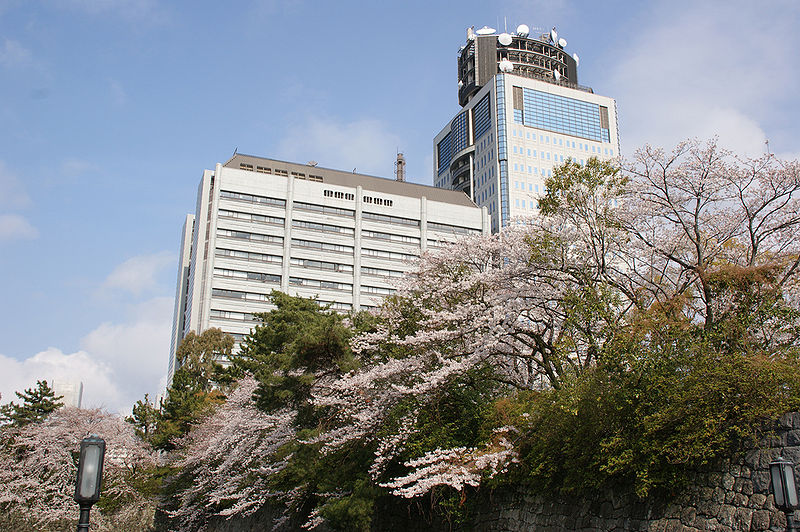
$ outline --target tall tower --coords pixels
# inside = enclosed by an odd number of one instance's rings
[[[592,89],[578,84],[578,55],[566,53],[567,40],[559,36],[555,28],[532,37],[527,26],[521,24],[514,34],[498,33],[493,28],[467,29],[467,40],[458,53],[458,99],[462,108],[434,139],[434,183],[437,187],[463,191],[477,204],[488,209],[492,232],[496,232],[514,217],[535,215],[538,210],[538,198],[545,193],[545,180],[552,175],[552,168],[570,159],[583,164],[591,157],[610,159],[619,155],[616,102],[611,98],[595,94]]]

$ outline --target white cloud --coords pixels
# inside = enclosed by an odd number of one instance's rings
[[[153,254],[137,256],[130,258],[115,268],[102,284],[104,288],[124,290],[136,296],[157,286],[156,276],[166,267],[173,264],[175,258],[172,252],[165,251]]]
[[[83,381],[84,387],[84,395],[83,406],[98,406],[115,407],[121,404],[117,388],[112,381],[111,369],[96,361],[85,350],[67,354],[56,348],[51,347],[46,350],[36,354],[24,360],[17,360],[0,354],[0,391],[3,403],[10,401],[20,402],[14,393],[35,386],[36,380],[45,380],[52,384],[53,379],[61,379],[71,382]]]
[[[355,169],[359,173],[375,174],[384,177],[392,177],[397,148],[402,142],[397,135],[390,133],[382,122],[368,119],[346,122],[333,119],[323,119],[316,117],[309,117],[306,121],[290,128],[284,136],[279,148],[282,157],[288,160],[305,161],[314,160],[324,167],[345,170]]]
[[[0,241],[20,239],[32,239],[37,238],[39,234],[37,229],[33,226],[22,216],[15,214],[0,214]]]
[[[32,58],[32,53],[17,41],[6,38],[0,48],[0,66],[7,67],[13,67],[28,64]]]
[[[688,137],[707,138],[718,135],[723,146],[748,155],[764,154],[764,141],[768,136],[763,124],[780,114],[782,106],[794,98],[793,87],[797,86],[798,77],[794,55],[800,41],[792,24],[798,20],[798,8],[788,3],[777,3],[778,9],[764,9],[761,5],[741,1],[704,3],[664,0],[647,12],[644,21],[626,35],[626,51],[614,59],[608,92],[618,100],[624,151],[629,152],[646,143],[670,146]],[[768,47],[766,40],[779,44]],[[731,28],[747,28],[740,32]]]
[[[172,299],[167,297],[158,297],[141,304],[134,308],[129,321],[122,323],[103,323],[86,335],[81,341],[81,350],[67,355],[62,350],[52,347],[21,361],[0,354],[0,391],[3,403],[15,399],[13,391],[21,391],[34,385],[37,380],[59,379],[84,382],[84,407],[102,406],[112,411],[128,412],[135,401],[142,398],[147,392],[153,397],[162,391],[167,366],[171,331]]]

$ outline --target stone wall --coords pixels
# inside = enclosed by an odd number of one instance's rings
[[[593,497],[576,501],[556,500],[519,491],[502,494],[477,519],[469,528],[477,530],[532,531],[625,531],[688,532],[703,530],[728,531],[783,531],[786,525],[785,515],[775,508],[769,489],[769,463],[780,454],[800,465],[800,412],[784,416],[774,427],[774,433],[753,448],[741,454],[740,458],[723,464],[718,470],[696,475],[693,485],[681,496],[669,503],[653,501],[641,501],[631,496],[621,497],[611,493],[598,493]]]
[[[420,532],[430,530],[496,531],[513,532],[531,531],[548,532],[575,531],[624,532],[628,531],[681,532],[712,530],[721,532],[744,531],[783,531],[786,525],[785,515],[775,508],[769,489],[769,463],[780,454],[800,465],[800,412],[784,416],[775,424],[773,434],[714,471],[697,474],[692,484],[685,493],[671,501],[639,500],[634,496],[605,491],[577,499],[555,498],[529,493],[522,489],[506,489],[488,493],[482,492],[477,514],[471,522],[458,526],[426,517],[417,503],[403,504],[396,499],[383,501],[373,521],[373,531]],[[271,528],[272,516],[266,508],[248,519],[237,521],[220,520],[208,524],[208,530],[215,532],[266,530]],[[296,524],[289,524],[280,530],[299,529]]]

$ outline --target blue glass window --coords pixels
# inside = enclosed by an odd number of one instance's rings
[[[554,132],[567,134],[577,137],[603,142],[610,142],[610,133],[608,128],[601,127],[600,105],[571,98],[542,92],[527,88],[523,88],[523,114],[522,121],[524,125]]]
[[[452,153],[457,153],[466,148],[469,144],[468,127],[468,121],[467,112],[461,112],[451,123],[452,149]]]
[[[449,133],[439,142],[437,151],[438,163],[438,173],[439,175],[448,170],[452,158],[451,143],[451,133]]]
[[[489,130],[491,125],[491,117],[489,101],[489,95],[487,94],[482,100],[475,105],[473,112],[475,135],[476,140]]]

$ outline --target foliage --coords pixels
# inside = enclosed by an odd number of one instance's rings
[[[619,335],[598,366],[559,390],[544,390],[535,394],[521,395],[515,399],[527,415],[514,420],[525,433],[522,457],[531,481],[542,488],[575,491],[611,486],[632,486],[638,495],[644,497],[654,490],[664,493],[676,493],[692,472],[700,470],[733,453],[741,442],[753,440],[765,421],[800,408],[800,367],[794,361],[778,360],[738,350],[719,351],[698,325],[671,323],[662,316],[639,316],[628,335]]]
[[[22,529],[50,530],[59,529],[68,521],[73,527],[77,516],[77,506],[73,499],[80,440],[91,434],[98,434],[107,441],[101,498],[92,513],[93,529],[106,530],[145,530],[152,519],[155,501],[144,493],[141,486],[150,480],[156,459],[141,441],[135,437],[132,429],[118,417],[99,410],[64,408],[53,413],[43,421],[18,427],[4,427],[0,436],[0,522],[7,524],[14,523]]]
[[[167,396],[158,410],[149,400],[147,395],[135,404],[131,415],[127,419],[135,428],[137,434],[156,449],[165,450],[173,450],[176,446],[176,440],[188,433],[192,426],[208,415],[225,400],[225,388],[218,385],[218,381],[226,380],[218,360],[231,357],[234,343],[233,337],[216,328],[210,328],[199,335],[191,331],[181,342],[176,353],[179,368],[174,372],[172,382],[167,391]]]
[[[21,427],[31,423],[37,423],[42,421],[64,404],[59,401],[63,396],[56,397],[54,392],[45,381],[39,380],[35,388],[31,388],[15,393],[22,402],[18,405],[14,401],[0,407],[0,422],[10,424],[16,427]]]
[[[740,442],[754,437],[763,421],[800,406],[800,386],[797,343],[800,330],[800,245],[794,236],[800,226],[800,164],[767,158],[739,159],[712,143],[683,142],[670,154],[646,146],[633,161],[566,163],[547,182],[538,217],[516,221],[499,234],[470,236],[443,250],[425,255],[374,315],[341,316],[312,302],[273,292],[274,311],[265,313],[220,383],[240,381],[230,400],[181,441],[183,474],[172,483],[178,520],[187,527],[208,515],[243,516],[268,503],[286,508],[285,518],[312,528],[323,521],[337,529],[368,530],[377,502],[391,495],[418,501],[424,496],[451,520],[468,514],[465,499],[470,491],[508,481],[527,482],[544,490],[576,491],[608,486],[634,489],[640,496],[677,491],[690,473],[732,453]],[[147,411],[143,404],[139,424],[144,427]]]

